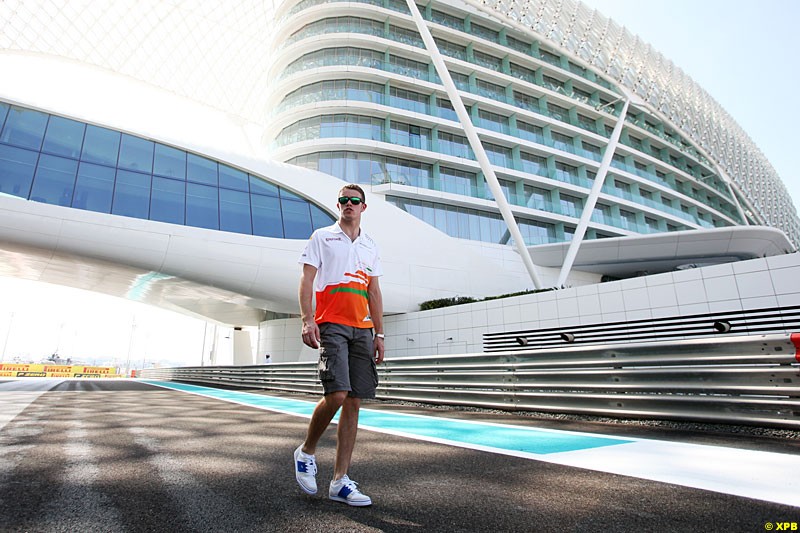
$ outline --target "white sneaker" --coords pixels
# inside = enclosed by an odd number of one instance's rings
[[[296,479],[302,490],[308,494],[312,495],[317,493],[317,486],[315,477],[317,472],[317,468],[314,455],[310,455],[303,453],[301,444],[294,452],[295,470]]]
[[[333,500],[345,503],[351,506],[368,506],[373,503],[370,497],[360,492],[355,481],[352,480],[346,475],[341,478],[342,479],[330,481],[329,498]]]

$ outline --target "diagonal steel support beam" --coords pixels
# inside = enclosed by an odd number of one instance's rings
[[[476,130],[466,109],[435,42],[414,0],[406,0],[419,32],[434,63],[435,68],[443,83],[445,89],[483,172],[488,186],[494,196],[496,203],[514,241],[515,246],[536,289],[541,289],[542,285],[535,265],[526,246],[510,207],[479,138]]]
[[[628,96],[607,145],[591,190],[584,207],[579,222],[563,263],[557,283],[557,287],[563,287],[571,270],[583,239],[610,166],[612,159],[620,138],[628,108],[632,99]]]

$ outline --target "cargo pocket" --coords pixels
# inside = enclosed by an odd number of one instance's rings
[[[324,346],[320,348],[320,355],[318,365],[318,370],[319,380],[323,382],[329,381],[333,381],[335,376],[334,367],[336,358],[327,355]]]
[[[373,377],[373,382],[374,388],[378,388],[377,387],[379,383],[379,378],[378,374],[377,365],[374,359],[375,358],[371,358],[371,366]]]

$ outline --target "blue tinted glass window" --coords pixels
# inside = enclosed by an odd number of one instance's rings
[[[218,184],[217,177],[217,164],[216,162],[203,157],[192,154],[187,154],[187,178],[192,181],[215,186]]]
[[[10,106],[6,103],[0,102],[0,131],[2,131],[3,125],[4,124],[7,113],[8,110]]]
[[[280,206],[280,200],[276,197],[257,195],[251,195],[252,208],[253,234],[262,236],[282,238],[284,236],[283,229],[282,216]]]
[[[129,135],[123,134],[121,140],[118,166],[125,169],[134,170],[140,172],[151,173],[153,165],[154,142]]]
[[[332,216],[315,205],[310,204],[311,217],[312,225],[314,230],[332,225],[335,221],[335,220]]]
[[[250,204],[250,196],[247,192],[220,189],[220,229],[226,231],[248,234],[252,234]]]
[[[186,152],[160,144],[156,144],[155,149],[153,174],[180,179],[186,179]]]
[[[281,204],[282,208],[284,224],[284,233],[286,238],[295,239],[306,239],[312,234],[312,227],[309,206],[308,202],[301,202],[289,200],[282,200]]]
[[[85,130],[85,124],[61,117],[51,116],[47,127],[42,150],[49,153],[53,154],[78,159],[80,154]]]
[[[130,171],[122,170],[118,170],[114,192],[112,208],[112,213],[114,214],[138,218],[147,219],[149,212],[151,176],[147,174],[142,174]]]
[[[39,159],[30,199],[35,201],[64,206],[71,206],[78,164],[76,160],[63,158],[44,154]]]
[[[192,183],[187,183],[186,208],[186,224],[192,226],[211,229],[219,229],[218,202],[218,189],[208,186],[200,185]]]
[[[219,183],[221,187],[223,187],[245,191],[249,191],[248,180],[248,174],[242,171],[235,169],[223,164],[219,164]]]
[[[86,132],[81,159],[84,161],[115,166],[117,165],[120,139],[121,133],[95,126],[87,125]]]
[[[73,199],[72,207],[98,212],[107,213],[111,211],[112,198],[115,176],[115,169],[85,162],[80,164]]]
[[[256,176],[250,174],[250,189],[252,193],[273,196],[278,196],[278,187]]]
[[[34,171],[38,157],[38,153],[23,149],[0,145],[0,192],[25,198],[28,198],[31,187]]]
[[[0,138],[0,142],[11,144],[17,146],[39,150],[41,146],[47,123],[48,115],[40,112],[16,107],[12,106],[9,112]]]
[[[299,201],[305,201],[305,199],[285,189],[281,188],[279,190],[281,199],[287,199]]]
[[[184,225],[185,217],[186,182],[159,177],[155,176],[153,180],[150,214],[150,219],[170,223]]]

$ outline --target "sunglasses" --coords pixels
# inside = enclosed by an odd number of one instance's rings
[[[359,197],[351,197],[343,196],[338,198],[338,202],[342,205],[347,205],[348,201],[352,203],[352,205],[356,206],[361,204],[364,201]]]

